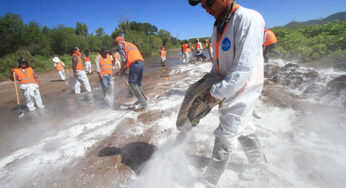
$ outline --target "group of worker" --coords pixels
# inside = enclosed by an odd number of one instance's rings
[[[222,101],[219,106],[219,125],[214,132],[215,138],[213,152],[209,164],[199,181],[194,184],[194,188],[215,187],[227,166],[232,151],[237,146],[238,140],[243,148],[250,164],[239,176],[245,179],[251,177],[259,167],[263,155],[259,147],[258,141],[255,135],[256,127],[254,126],[253,115],[255,105],[262,91],[264,78],[264,62],[268,62],[268,53],[272,51],[277,41],[274,33],[265,28],[265,22],[261,14],[256,11],[242,7],[233,0],[188,0],[191,6],[201,3],[203,9],[216,19],[213,27],[213,31],[209,48],[214,48],[213,57],[213,66],[209,73],[223,75],[224,79],[213,84],[207,96],[206,103],[212,103],[217,100]],[[119,50],[119,58],[121,63],[119,75],[123,75],[125,70],[130,69],[128,78],[129,86],[137,99],[137,109],[145,108],[147,104],[143,89],[142,82],[144,67],[144,60],[138,48],[133,43],[127,42],[123,37],[119,36],[113,41]],[[26,99],[29,110],[34,110],[32,97],[39,108],[44,108],[38,89],[38,79],[32,69],[24,59],[19,59],[17,68],[11,70],[14,72]],[[75,93],[80,93],[80,86],[82,82],[87,92],[91,91],[88,79],[84,70],[79,49],[75,47],[72,57],[73,67],[73,74],[76,80]],[[111,85],[112,75],[112,65],[114,64],[106,50],[102,49],[97,61],[99,65],[99,77],[105,90]],[[185,41],[181,49],[185,63],[189,62],[193,46]],[[163,46],[160,52],[162,66],[165,66],[166,58],[166,52]],[[195,47],[197,52],[202,53],[202,45],[198,41]],[[64,64],[56,64],[57,70],[61,71]],[[63,80],[65,74],[59,72]]]
[[[114,45],[117,45],[117,50],[110,55],[110,51],[104,47],[100,50],[100,54],[95,57],[95,69],[98,74],[104,96],[111,94],[113,84],[112,80],[113,74],[118,73],[119,76],[123,76],[124,72],[128,69],[128,85],[133,95],[136,96],[137,100],[134,104],[134,110],[144,109],[147,105],[146,99],[144,95],[142,81],[144,69],[144,60],[136,45],[126,41],[123,37],[119,36],[114,41]],[[35,105],[40,108],[44,108],[40,94],[38,77],[30,66],[27,60],[20,58],[17,62],[17,67],[11,70],[11,80],[18,81],[20,90],[22,90],[28,110],[32,111],[36,109]],[[74,82],[74,94],[81,94],[81,85],[83,85],[87,93],[91,93],[91,87],[86,73],[91,73],[91,66],[90,59],[87,52],[83,58],[85,66],[83,64],[82,59],[82,55],[79,48],[75,47],[72,54],[72,66]],[[55,56],[53,59],[55,69],[57,70],[62,80],[66,80],[65,69],[65,63]],[[165,58],[166,54],[161,53]]]
[[[277,43],[277,39],[273,31],[267,28],[266,27],[264,31],[265,33],[265,37],[263,45],[263,52],[264,62],[268,63],[269,59],[269,53],[273,53],[279,56],[281,56],[281,54],[273,49],[275,47]],[[183,59],[183,63],[189,63],[194,55],[191,53],[194,51],[194,47],[191,43],[187,44],[187,41],[185,41],[181,48],[182,55]],[[202,53],[203,47],[202,48],[202,43],[197,39],[195,51],[195,56],[197,56]],[[209,51],[209,55],[212,60],[213,54],[212,56],[213,52],[212,43],[207,39],[206,38],[205,43]]]
[[[183,63],[189,63],[191,60],[193,56],[201,54],[203,49],[202,43],[201,43],[198,38],[195,47],[190,43],[188,44],[186,40],[185,39],[183,46],[182,44],[181,50],[183,61]],[[194,52],[195,54],[192,53]]]

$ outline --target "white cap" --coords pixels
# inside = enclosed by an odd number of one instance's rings
[[[60,62],[60,59],[57,57],[55,57],[51,60],[56,63]]]

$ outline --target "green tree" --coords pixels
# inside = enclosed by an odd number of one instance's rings
[[[22,19],[20,15],[12,14],[5,14],[4,16],[0,18],[0,57],[4,56],[10,53],[12,53],[18,50],[22,45],[23,33],[24,25]]]
[[[86,38],[87,38],[89,34],[88,33],[88,28],[86,24],[84,23],[77,22],[76,24],[76,28],[75,31],[77,35],[80,35],[85,37]]]
[[[98,37],[102,37],[107,34],[105,33],[103,27],[99,27],[95,32],[96,32],[96,36]]]

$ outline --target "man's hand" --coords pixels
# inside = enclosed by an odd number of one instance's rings
[[[103,75],[101,74],[99,74],[99,77],[102,81],[103,79]]]
[[[211,95],[209,91],[208,90],[206,101],[207,104],[213,103],[217,102],[217,99]]]
[[[77,72],[75,72],[73,73],[76,78],[78,76]]]

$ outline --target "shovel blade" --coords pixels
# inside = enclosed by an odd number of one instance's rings
[[[23,109],[22,111],[19,105],[18,107],[18,117],[20,118],[24,116],[24,114]]]

